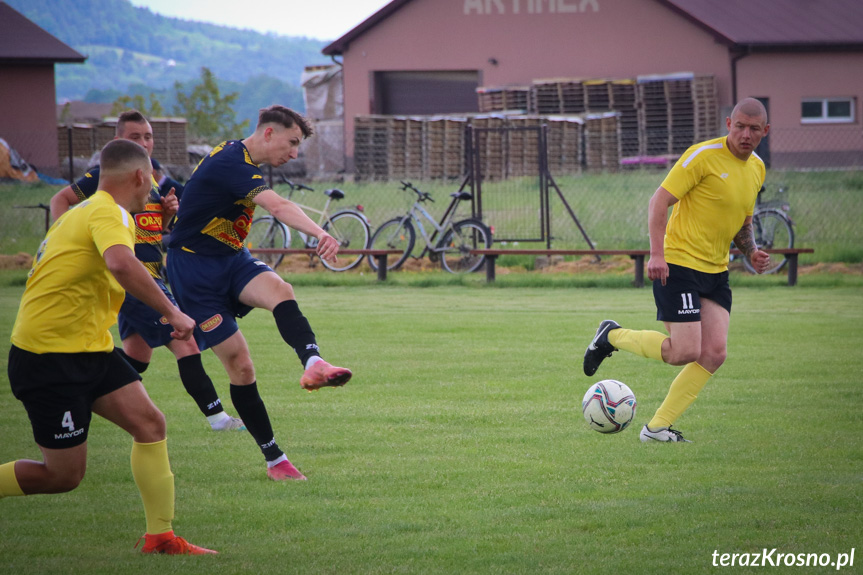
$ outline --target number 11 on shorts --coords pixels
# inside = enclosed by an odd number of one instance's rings
[[[690,292],[688,293],[681,293],[682,301],[682,310],[692,310],[693,308],[692,293]]]

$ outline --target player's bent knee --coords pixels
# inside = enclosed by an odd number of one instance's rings
[[[167,430],[166,418],[162,412],[153,405],[152,408],[141,413],[141,417],[136,423],[131,432],[135,440],[141,443],[151,443],[159,441],[165,438]]]
[[[59,479],[55,484],[56,491],[53,493],[63,493],[72,491],[78,487],[84,477],[70,476],[59,478]]]
[[[62,471],[49,473],[48,477],[39,490],[39,492],[47,494],[53,494],[66,493],[72,491],[78,487],[83,479],[84,475],[84,469],[79,470],[71,470],[63,469]]]
[[[280,294],[283,300],[291,300],[295,299],[295,296],[293,288],[291,284],[287,282],[283,282],[282,287],[280,290]]]
[[[698,360],[699,364],[707,370],[713,373],[723,364],[727,357],[727,351],[723,349],[721,350],[705,351]]]
[[[665,362],[677,366],[685,365],[696,361],[699,359],[700,355],[699,351],[695,349],[676,349],[672,347],[670,355]]]

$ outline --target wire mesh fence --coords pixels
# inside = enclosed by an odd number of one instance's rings
[[[806,257],[819,260],[863,261],[863,153],[863,134],[856,128],[805,127],[797,129],[774,129],[764,141],[764,157],[768,164],[765,199],[781,199],[794,223],[797,246],[816,248],[816,255]],[[597,248],[612,249],[644,249],[649,245],[646,214],[648,201],[677,158],[673,155],[619,158],[618,162],[588,164],[582,153],[578,169],[563,167],[553,159],[562,147],[550,128],[547,143],[549,173]],[[496,242],[537,248],[544,208],[537,161],[527,162],[525,156],[536,151],[525,146],[526,132],[491,135],[480,141],[482,170],[493,175],[482,181],[482,215],[485,222],[494,228]],[[364,204],[373,224],[398,213],[402,202],[393,185],[399,177],[357,182],[355,197]],[[587,244],[562,200],[552,187],[547,194],[548,229],[553,247],[587,248]],[[413,181],[439,198],[458,188],[460,181],[426,178]],[[580,126],[581,148],[572,143],[570,150],[585,149],[583,125],[567,122],[566,125]],[[615,143],[625,149],[626,141],[618,138]],[[493,150],[497,158],[488,157]]]

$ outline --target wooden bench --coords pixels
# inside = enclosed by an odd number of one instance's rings
[[[471,254],[486,255],[486,277],[488,282],[495,282],[495,268],[497,256],[506,255],[541,255],[550,256],[559,255],[563,256],[568,255],[582,256],[589,255],[601,256],[608,255],[625,255],[633,259],[635,263],[635,277],[633,283],[634,287],[644,287],[644,271],[645,257],[649,255],[649,250],[586,250],[546,249],[477,249],[471,250]],[[796,285],[798,269],[798,255],[802,253],[814,253],[814,249],[808,248],[784,248],[782,249],[765,249],[767,253],[784,255],[788,260],[787,264],[788,286]],[[732,250],[731,253],[737,255],[742,253],[738,250]]]
[[[814,249],[810,248],[775,248],[762,250],[770,254],[780,254],[785,256],[787,260],[786,266],[787,270],[788,285],[793,286],[797,284],[798,270],[798,256],[802,253],[814,253]],[[742,255],[741,251],[735,249],[730,252],[735,255]]]
[[[339,251],[339,255],[361,255],[374,257],[377,261],[377,279],[385,282],[387,274],[387,263],[388,255],[403,253],[403,250],[391,249],[343,249]],[[317,253],[315,249],[303,248],[292,249],[288,248],[253,248],[248,251],[253,254],[269,254],[282,255],[303,254],[313,256]]]

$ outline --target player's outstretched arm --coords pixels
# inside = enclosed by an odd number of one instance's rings
[[[170,325],[174,327],[175,331],[172,335],[177,339],[187,340],[191,337],[195,324],[193,320],[178,309],[164,294],[153,279],[151,275],[136,257],[133,250],[126,246],[118,244],[107,248],[103,255],[108,269],[126,291],[165,316]]]
[[[317,253],[320,257],[329,261],[335,261],[339,246],[338,242],[307,216],[303,210],[294,203],[280,196],[272,190],[265,190],[254,198],[254,202],[266,210],[277,219],[292,228],[318,239]]]
[[[73,205],[77,204],[80,200],[70,186],[67,186],[56,193],[49,202],[52,221],[55,221],[69,209]]]

